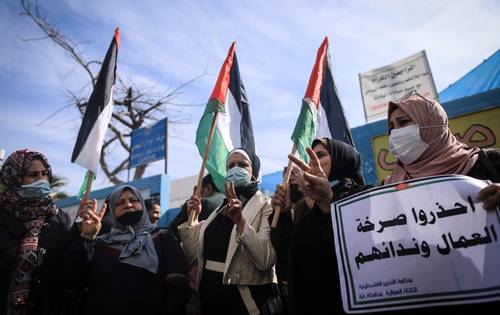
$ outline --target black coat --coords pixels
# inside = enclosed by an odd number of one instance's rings
[[[57,214],[45,220],[38,240],[38,265],[35,270],[29,296],[29,314],[61,314],[68,313],[71,301],[74,301],[72,292],[65,290],[60,277],[64,272],[64,263],[65,251],[71,239],[71,222],[69,216],[63,211],[59,210]],[[20,242],[25,231],[23,223],[3,209],[0,209],[0,314],[6,313],[6,306],[12,273]]]
[[[311,210],[303,199],[295,205],[293,220],[290,213],[281,213],[276,228],[271,229],[271,241],[277,253],[277,264],[288,273],[284,276],[288,281],[288,308],[290,314],[323,314],[342,313],[342,305],[336,256],[334,250],[333,229],[330,214],[323,214],[315,204]],[[361,186],[349,179],[344,179],[333,189],[335,196],[333,202],[370,187]]]
[[[295,209],[295,216],[293,221],[290,214],[280,214],[277,228],[271,230],[271,240],[277,253],[278,264],[288,270],[289,294],[289,308],[290,314],[345,314],[342,306],[341,293],[337,261],[334,248],[333,232],[330,215],[323,215],[318,208],[308,209],[304,202],[300,200]],[[383,313],[392,314],[489,314],[488,310],[498,309],[500,305],[499,301],[490,303],[435,307],[392,311]],[[487,179],[497,183],[500,172],[500,149],[495,149],[485,150],[486,154],[481,156],[467,175],[479,179]],[[339,199],[360,191],[357,187],[346,189],[338,198]]]
[[[158,229],[151,233],[152,235],[159,262],[159,269],[157,273],[153,273],[141,268],[120,262],[120,250],[97,241],[88,240],[80,236],[69,246],[67,263],[72,266],[72,271],[66,274],[66,282],[77,292],[84,288],[88,288],[82,298],[81,314],[185,314],[185,305],[190,298],[191,292],[187,275],[187,267],[183,251],[174,236],[168,230]]]

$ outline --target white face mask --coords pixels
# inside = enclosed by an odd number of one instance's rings
[[[430,144],[441,138],[437,137],[427,144],[421,139],[419,129],[430,128],[444,128],[448,125],[437,125],[420,127],[415,124],[400,128],[391,130],[389,138],[390,150],[403,164],[407,165],[412,163],[420,157]]]
[[[243,187],[251,183],[251,176],[246,169],[243,168],[238,166],[234,166],[234,167],[229,170],[228,171],[224,181],[228,182],[226,183],[233,182],[235,187]]]
[[[407,165],[412,163],[419,158],[428,147],[429,145],[422,140],[420,136],[419,129],[418,125],[414,124],[402,128],[396,129],[391,130],[389,138],[390,150],[403,164]]]

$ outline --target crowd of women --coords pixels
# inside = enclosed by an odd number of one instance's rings
[[[187,200],[182,213],[168,229],[160,229],[154,222],[158,217],[158,211],[152,210],[148,213],[144,198],[138,190],[128,185],[119,186],[108,197],[102,208],[98,210],[96,200],[82,202],[78,210],[81,222],[73,223],[65,212],[57,208],[51,197],[50,179],[52,175],[50,164],[42,153],[29,150],[18,150],[7,158],[0,171],[0,314],[7,314],[261,314],[343,314],[337,262],[334,248],[332,223],[330,213],[331,203],[369,188],[363,182],[361,171],[362,156],[351,145],[332,139],[316,139],[307,150],[310,160],[308,165],[289,154],[294,167],[289,185],[278,185],[272,199],[259,191],[260,162],[258,156],[238,147],[228,154],[225,194],[213,199],[216,189],[212,182],[209,193],[202,198],[194,196]],[[389,105],[388,124],[390,148],[398,160],[393,172],[381,184],[386,185],[410,179],[447,174],[461,174],[480,179],[488,179],[494,183],[479,192],[485,211],[497,208],[500,202],[500,150],[471,148],[457,140],[450,131],[446,114],[438,102],[413,94]],[[456,313],[471,313],[472,305],[461,305],[409,310],[403,312],[434,313],[452,311]],[[498,308],[498,302],[474,305],[474,312]],[[280,210],[277,228],[271,228],[273,213],[279,206]],[[193,309],[188,307],[193,295],[200,300]],[[199,214],[200,220],[188,221],[188,213]],[[194,273],[190,286],[189,270],[194,266]]]

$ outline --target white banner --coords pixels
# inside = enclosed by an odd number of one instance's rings
[[[384,67],[379,68],[359,74],[362,97],[364,105],[366,121],[370,121],[380,118],[385,118],[387,114],[388,103],[402,97],[415,90],[423,96],[437,100],[437,93],[425,51],[421,51],[404,59]]]
[[[349,313],[359,313],[452,304],[474,303],[500,300],[500,211],[486,211],[475,197],[479,190],[487,186],[487,182],[460,175],[449,175],[409,181],[400,184],[378,187],[343,200],[332,205],[332,216],[336,254],[338,260],[344,310]]]

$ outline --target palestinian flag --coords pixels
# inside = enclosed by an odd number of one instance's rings
[[[301,111],[298,118],[291,138],[295,144],[299,155],[302,160],[307,161],[308,157],[305,148],[311,145],[313,140],[317,138],[333,138],[344,142],[354,146],[350,131],[335,85],[333,78],[328,50],[328,37],[326,37],[318,50],[315,64],[312,70],[305,96],[302,102]]]
[[[101,150],[105,134],[113,112],[113,95],[116,73],[116,63],[118,50],[120,43],[120,34],[119,29],[115,29],[115,34],[106,55],[93,91],[89,99],[75,145],[72,155],[71,162],[80,165],[96,174],[99,167],[99,162]]]
[[[208,139],[211,125],[215,112],[218,112],[215,130],[210,150],[206,168],[212,176],[216,185],[220,191],[224,191],[224,180],[226,173],[226,161],[228,153],[234,148],[243,148],[247,150],[250,155],[255,155],[255,145],[249,109],[249,105],[244,86],[241,80],[235,50],[236,44],[234,41],[229,50],[228,54],[220,71],[219,75],[196,132],[196,144],[202,159],[204,154],[205,149]]]

